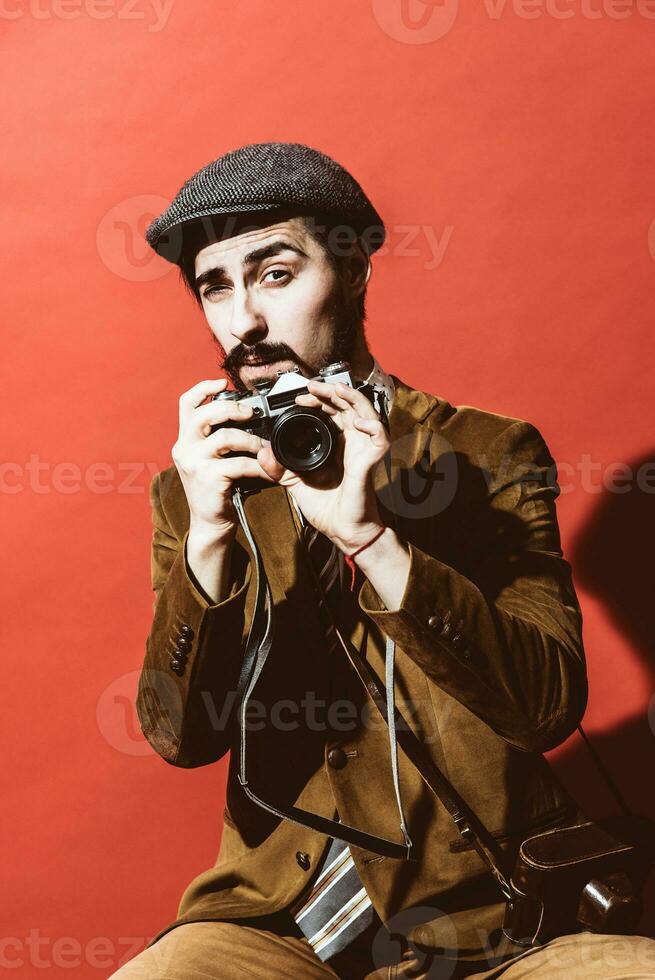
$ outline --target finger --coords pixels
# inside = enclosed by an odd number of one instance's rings
[[[214,394],[224,390],[227,385],[227,379],[214,379],[201,381],[182,394],[179,399],[179,410],[180,422],[184,419],[188,418],[192,411],[201,404],[208,395]]]
[[[221,475],[233,481],[243,478],[250,477],[255,477],[263,478],[271,482],[276,482],[271,477],[267,471],[262,468],[257,459],[243,456],[217,460],[220,464],[220,471]]]
[[[319,407],[330,415],[336,415],[340,411],[331,402],[322,400],[314,395],[310,394],[304,394],[296,396],[296,403],[308,407]]]
[[[334,417],[335,421],[341,423],[341,420],[345,418],[345,413],[351,414],[351,406],[339,397],[333,384],[329,384],[318,382],[318,387],[313,389],[313,391],[323,411]]]
[[[379,415],[375,408],[368,398],[360,391],[340,382],[334,386],[341,399],[353,407],[359,414],[362,418],[379,419]]]
[[[269,444],[260,449],[257,455],[257,462],[264,472],[266,472],[267,476],[274,481],[279,481],[286,471],[286,468],[277,460]]]
[[[383,425],[379,419],[363,419],[360,417],[355,417],[352,424],[359,430],[367,433],[372,437],[372,441],[377,445],[386,445],[388,441],[387,433]]]
[[[201,405],[194,410],[189,418],[185,420],[184,427],[195,434],[210,435],[209,426],[230,421],[246,423],[252,420],[253,408],[232,400],[212,401],[205,405]]]
[[[242,430],[228,427],[217,430],[202,441],[202,451],[205,456],[213,456],[220,457],[229,452],[243,452],[256,454],[264,444],[262,438]]]
[[[350,410],[359,413],[362,417],[379,418],[378,414],[373,406],[363,394],[342,383],[335,384],[322,382],[309,382],[308,387],[320,397],[328,399],[342,411]]]

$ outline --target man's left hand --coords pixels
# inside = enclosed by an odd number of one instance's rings
[[[308,381],[308,393],[296,396],[295,403],[307,407],[320,407],[344,434],[334,459],[320,470],[299,474],[284,468],[275,457],[269,444],[258,451],[257,461],[273,480],[287,488],[309,522],[334,542],[347,555],[368,542],[383,526],[379,514],[373,483],[374,468],[382,460],[390,445],[388,434],[375,408],[363,393],[342,383]]]

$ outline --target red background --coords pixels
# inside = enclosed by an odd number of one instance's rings
[[[169,266],[150,255],[140,236],[146,223],[200,165],[242,143],[272,139],[304,141],[329,153],[354,172],[388,223],[389,247],[375,262],[369,293],[368,341],[383,366],[408,382],[453,401],[529,420],[538,426],[561,467],[560,526],[582,604],[592,693],[586,720],[633,802],[652,811],[653,737],[646,718],[653,682],[652,492],[603,490],[602,479],[618,461],[636,468],[653,459],[652,315],[655,196],[652,128],[654,9],[604,0],[560,0],[558,6],[411,0],[292,0],[277,5],[259,0],[175,0],[163,24],[150,3],[115,0],[97,9],[90,0],[8,0],[2,7],[5,182],[2,197],[5,338],[2,378],[7,413],[2,474],[4,567],[4,888],[2,926],[4,965],[21,962],[20,976],[105,976],[175,916],[178,899],[191,877],[213,864],[220,841],[224,764],[188,772],[165,765],[142,740],[131,704],[151,617],[149,479],[170,462],[180,392],[217,371],[206,326]],[[574,740],[556,753],[558,768],[587,802],[601,810],[611,807]],[[448,244],[435,265],[427,235]],[[596,468],[586,486],[579,469],[586,455]]]

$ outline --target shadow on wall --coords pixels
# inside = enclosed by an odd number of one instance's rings
[[[627,490],[604,492],[589,519],[569,550],[575,583],[600,601],[624,638],[630,643],[644,670],[650,698],[655,685],[655,455],[654,451],[631,463],[632,474],[651,472],[650,486],[643,480],[626,482]],[[594,734],[593,743],[631,808],[655,820],[655,711],[647,706],[640,713],[625,720],[614,729]],[[551,762],[562,781],[591,817],[600,817],[617,812],[617,806],[606,787],[580,737],[576,735]],[[647,890],[647,908],[640,931],[655,935],[655,875],[652,875]],[[608,667],[620,683],[622,665],[619,658],[614,665],[608,657]],[[595,652],[587,650],[588,658]]]

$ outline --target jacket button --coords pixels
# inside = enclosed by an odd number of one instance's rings
[[[432,629],[439,629],[442,624],[442,620],[440,616],[436,615],[431,615],[427,621],[427,625]]]
[[[309,870],[311,863],[309,855],[305,852],[298,851],[296,854],[296,860],[299,866],[305,871]]]
[[[177,640],[177,644],[178,648],[185,651],[190,649],[192,645],[191,639],[184,635],[180,635]]]
[[[176,674],[180,676],[184,673],[185,667],[184,663],[173,658],[171,658],[170,663],[171,668]]]
[[[185,649],[180,648],[179,645],[172,651],[172,656],[183,662],[187,660],[188,655]]]
[[[336,748],[329,751],[327,755],[327,760],[330,766],[335,769],[343,769],[347,763],[347,758],[345,752],[341,749]]]
[[[179,628],[179,632],[183,635],[191,638],[194,636],[194,632],[192,628],[186,623],[182,623]]]

